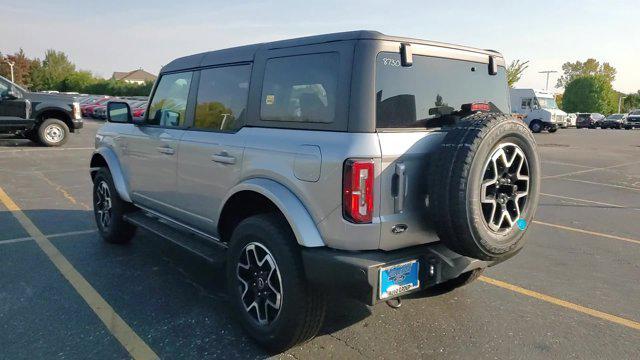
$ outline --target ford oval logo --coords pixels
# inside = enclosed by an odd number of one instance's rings
[[[402,233],[406,231],[408,227],[406,224],[395,224],[391,229],[392,234],[397,235]]]

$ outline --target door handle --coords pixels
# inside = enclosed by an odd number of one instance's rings
[[[403,213],[404,209],[404,201],[405,203],[407,180],[405,174],[405,163],[396,163],[394,178],[395,176],[394,203],[394,213]]]
[[[163,154],[170,155],[174,155],[176,150],[170,147],[157,147],[157,151]]]
[[[235,164],[236,160],[236,158],[232,156],[231,156],[226,152],[220,152],[222,153],[215,154],[211,156],[211,160],[215,162],[226,164],[231,164],[229,165]]]

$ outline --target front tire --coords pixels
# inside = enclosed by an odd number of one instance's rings
[[[281,352],[297,344],[308,341],[316,335],[323,323],[326,304],[324,294],[307,282],[298,245],[290,227],[282,217],[274,214],[262,214],[245,219],[234,230],[227,256],[226,274],[227,286],[233,312],[246,332],[262,346],[272,352]]]
[[[120,244],[128,243],[135,234],[136,227],[128,222],[124,218],[125,214],[134,210],[133,205],[121,199],[114,185],[111,174],[108,168],[100,168],[97,172],[94,178],[93,195],[94,215],[99,233],[105,242]]]
[[[42,122],[38,128],[38,137],[40,141],[43,145],[52,147],[61,146],[67,142],[69,133],[70,133],[68,126],[62,121],[58,119],[50,118]]]
[[[530,128],[533,133],[539,133],[542,131],[543,127],[542,122],[537,120],[535,120],[530,124]]]
[[[549,133],[554,133],[559,129],[556,127],[551,127],[548,129]]]

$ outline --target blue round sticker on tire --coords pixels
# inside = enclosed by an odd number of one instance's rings
[[[524,219],[521,218],[516,221],[516,223],[517,225],[520,230],[525,230],[527,226],[527,221]]]

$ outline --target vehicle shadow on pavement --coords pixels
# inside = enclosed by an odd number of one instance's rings
[[[20,147],[37,148],[45,148],[45,146],[36,143],[29,140],[16,137],[11,137],[4,135],[0,135],[0,149],[5,148],[16,148]]]
[[[129,244],[119,245],[105,243],[96,232],[88,231],[95,229],[93,212],[89,211],[51,209],[47,210],[22,210],[31,220],[113,308],[142,338],[149,339],[149,344],[161,357],[205,357],[209,354],[224,354],[224,358],[265,358],[270,355],[256,345],[241,329],[231,316],[224,281],[224,264],[209,262],[170,242],[144,230],[140,230]],[[319,335],[329,334],[350,326],[370,316],[371,310],[365,305],[334,295],[329,297],[326,318]],[[30,247],[24,242],[3,245],[0,240],[0,246],[5,246],[13,252],[19,252]],[[3,222],[13,222],[12,215],[6,211],[0,211],[1,229],[6,226]],[[33,269],[48,269],[50,264],[34,259]],[[68,288],[67,284],[51,284],[57,288]]]

